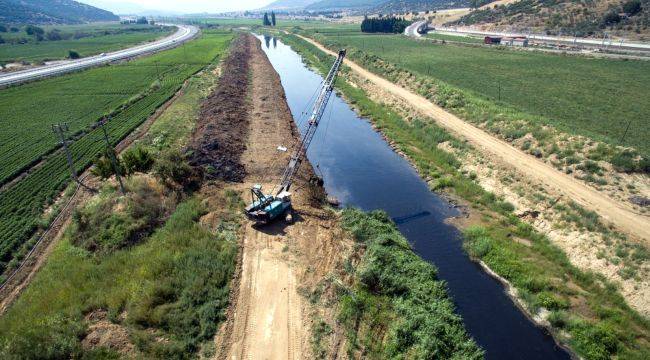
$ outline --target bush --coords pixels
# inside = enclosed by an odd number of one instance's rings
[[[605,26],[608,26],[616,24],[620,22],[621,18],[618,13],[614,11],[611,11],[604,15],[604,16],[602,20],[602,24]]]
[[[196,174],[188,162],[185,155],[175,150],[162,153],[159,160],[155,162],[154,169],[155,174],[168,186],[173,186],[177,185],[186,188],[190,188],[198,182]]]
[[[115,174],[113,163],[111,160],[111,156],[115,156],[116,162],[120,173],[124,173],[122,164],[116,156],[114,151],[112,155],[107,152],[112,150],[105,150],[103,154],[98,155],[94,163],[94,166],[91,171],[92,174],[99,177],[103,179],[109,178]]]
[[[154,163],[154,159],[152,154],[146,149],[140,146],[135,147],[131,148],[124,152],[121,158],[121,162],[124,168],[126,174],[133,174],[137,172],[148,172],[152,167]]]
[[[80,58],[80,54],[76,51],[72,50],[69,50],[68,53],[68,58],[73,59],[78,59]]]
[[[630,16],[632,16],[640,12],[641,10],[641,2],[638,0],[632,0],[625,2],[623,5],[623,11]]]
[[[89,251],[104,254],[138,243],[163,221],[173,202],[165,197],[161,191],[145,179],[132,179],[128,184],[128,191],[127,196],[119,197],[112,193],[103,194],[97,201],[91,202],[73,213],[73,224],[70,234],[72,243]]]
[[[46,38],[51,41],[57,41],[62,40],[62,36],[60,31],[56,29],[51,30],[46,33]]]

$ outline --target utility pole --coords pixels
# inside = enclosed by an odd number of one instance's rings
[[[160,81],[160,74],[159,70],[158,61],[155,61],[156,68],[158,81],[159,79]]]
[[[498,82],[498,101],[501,101],[501,88],[500,79]]]
[[[622,144],[625,138],[631,124],[632,121],[631,118],[627,125],[623,135],[620,141],[619,140],[619,144]]]
[[[58,124],[52,124],[52,129],[55,134],[60,139],[60,143],[63,147],[66,154],[67,161],[71,174],[71,178],[77,183],[81,186],[89,190],[94,191],[94,190],[81,182],[78,177],[70,150],[68,147],[68,142],[66,139],[65,133],[69,131],[68,123]]]
[[[122,180],[119,168],[113,147],[111,146],[107,131],[105,127],[104,128],[105,121],[101,121],[99,124],[102,129],[104,137],[106,144],[106,151],[112,163],[115,174],[120,186],[120,189],[123,195],[126,193]]]

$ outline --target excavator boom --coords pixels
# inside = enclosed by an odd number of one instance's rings
[[[287,210],[291,208],[291,197],[289,192],[293,179],[306,155],[306,152],[309,147],[314,136],[331,94],[333,90],[333,85],[346,54],[346,50],[340,50],[337,58],[323,82],[320,89],[318,96],[313,106],[306,129],[299,143],[294,150],[288,164],[283,173],[280,184],[280,188],[276,195],[263,195],[260,185],[256,185],[251,189],[252,203],[246,207],[245,211],[248,217],[258,223],[267,223],[281,215]]]

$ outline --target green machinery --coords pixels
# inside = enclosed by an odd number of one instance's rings
[[[283,215],[286,211],[291,209],[291,194],[289,191],[293,179],[306,155],[306,153],[316,132],[317,128],[333,90],[333,85],[346,53],[346,50],[340,50],[337,58],[321,86],[318,97],[314,103],[307,127],[302,137],[300,142],[293,153],[288,164],[283,173],[279,191],[274,195],[268,195],[263,193],[261,185],[257,184],[251,190],[252,201],[245,209],[247,217],[257,223],[264,224],[268,223]]]

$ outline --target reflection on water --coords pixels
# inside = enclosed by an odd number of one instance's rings
[[[462,248],[459,231],[445,223],[445,219],[458,214],[447,202],[432,193],[408,162],[395,153],[366,120],[359,118],[340,97],[333,95],[308,153],[311,162],[323,175],[327,192],[340,200],[344,206],[354,206],[364,210],[383,209],[395,220],[399,228],[422,258],[435,264],[439,270],[439,276],[448,283],[449,290],[469,332],[485,350],[488,359],[569,359],[568,354],[556,346],[552,338],[526,318],[506,295],[501,284],[482,271],[480,267],[469,259]],[[290,108],[298,125],[309,108],[314,91],[322,81],[322,77],[303,66],[300,56],[279,40],[273,39],[273,47],[269,47],[270,37],[260,38],[265,44],[264,50],[281,78]]]

